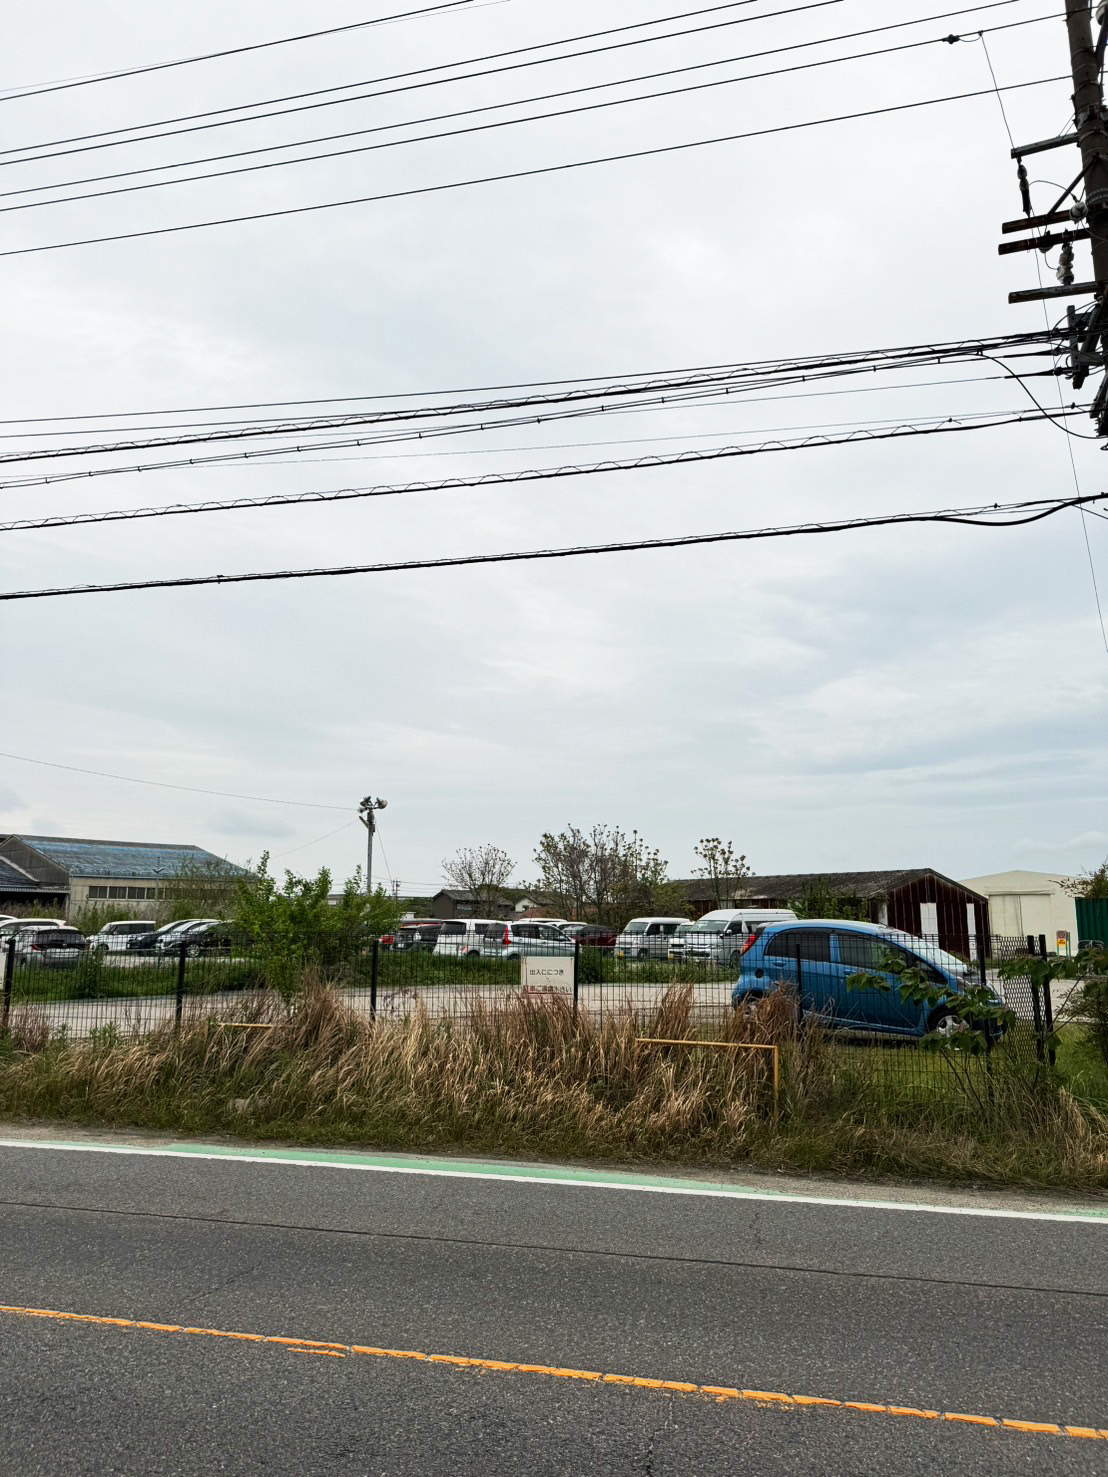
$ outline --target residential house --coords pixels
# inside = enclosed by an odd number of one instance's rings
[[[475,892],[463,889],[443,888],[431,898],[430,916],[439,919],[448,920],[491,916],[498,919],[512,920],[536,905],[532,899],[514,890],[502,891],[492,905],[480,899]]]

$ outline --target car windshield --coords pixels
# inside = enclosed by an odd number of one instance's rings
[[[642,934],[646,932],[647,924],[645,920],[633,920],[627,924],[624,931],[628,934]]]
[[[910,952],[943,969],[958,975],[965,973],[969,967],[966,962],[944,949],[925,940],[898,930],[892,930],[885,934],[881,934],[881,938],[898,944]]]
[[[696,932],[716,934],[723,933],[729,925],[729,920],[721,919],[715,920],[707,920],[696,923],[693,927]]]
[[[692,923],[678,925],[675,931],[675,936],[683,935],[696,931],[697,925]]]

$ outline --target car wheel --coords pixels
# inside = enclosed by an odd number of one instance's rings
[[[649,951],[644,948],[638,950],[635,957],[641,961],[646,961],[649,957]]]
[[[102,958],[108,954],[109,950],[107,944],[99,944],[94,951],[97,956]]]
[[[933,1011],[928,1021],[928,1032],[941,1037],[948,1038],[960,1031],[966,1029],[966,1022],[960,1017],[948,1006],[942,1006]]]
[[[186,947],[186,955],[190,958],[198,958],[201,954],[202,950],[200,945],[195,943]]]
[[[741,950],[732,950],[728,957],[728,964],[731,966],[736,966],[740,964],[742,956]]]

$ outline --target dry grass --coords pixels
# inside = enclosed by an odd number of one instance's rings
[[[636,1037],[683,1038],[705,1034],[693,1017],[690,987],[674,987],[646,1020],[628,1010],[597,1022],[560,1001],[516,1000],[493,1008],[476,1000],[466,1025],[433,1020],[419,1008],[406,1021],[372,1023],[345,1008],[339,995],[317,980],[308,982],[294,1010],[266,997],[243,998],[234,1017],[268,1029],[230,1028],[196,1006],[182,1028],[129,1041],[107,1030],[86,1043],[46,1042],[46,1023],[31,1010],[13,1012],[11,1037],[0,1059],[0,1113],[197,1133],[232,1132],[256,1138],[632,1162],[653,1161],[940,1177],[1036,1185],[1108,1188],[1108,1119],[1071,1096],[1000,1075],[983,1111],[957,1092],[927,1099],[890,1089],[889,1080],[858,1068],[881,1057],[846,1053],[811,1030],[798,1037],[788,997],[773,998],[752,1018],[730,1012],[710,1028],[714,1039],[772,1041],[781,1046],[785,1064],[780,1121],[773,1120],[768,1054],[642,1046]]]

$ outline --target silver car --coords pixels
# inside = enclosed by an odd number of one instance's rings
[[[16,935],[15,956],[17,965],[44,968],[63,968],[75,966],[81,958],[86,946],[86,939],[77,929],[52,927],[22,930]]]
[[[482,940],[481,955],[485,958],[517,959],[526,956],[558,956],[573,955],[575,951],[574,943],[557,922],[544,920],[530,920],[521,922],[506,922],[487,931]]]

